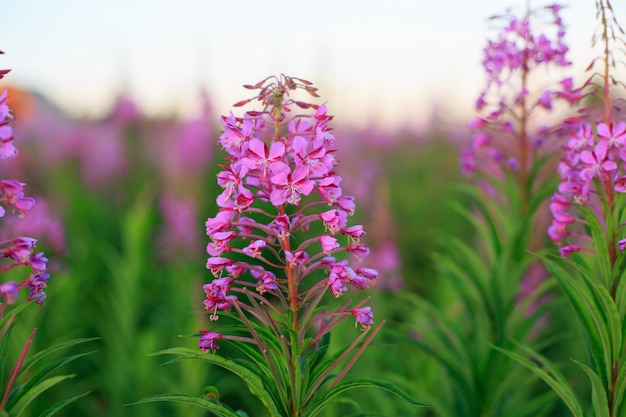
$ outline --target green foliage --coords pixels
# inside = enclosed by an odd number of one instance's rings
[[[50,376],[54,371],[74,361],[94,353],[93,351],[67,356],[53,362],[40,369],[36,369],[35,365],[39,362],[49,358],[55,352],[64,350],[85,343],[93,341],[95,339],[77,339],[59,344],[39,352],[17,369],[18,373],[15,381],[19,383],[12,391],[3,409],[3,415],[16,417],[28,414],[28,406],[47,390],[62,382],[75,377],[70,374],[66,375]],[[71,403],[88,394],[88,392],[62,400],[44,412],[41,416],[52,416]],[[8,359],[3,356],[3,363]],[[4,389],[10,388],[5,385]]]

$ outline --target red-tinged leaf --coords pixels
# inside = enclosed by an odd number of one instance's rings
[[[239,107],[244,105],[250,102],[251,100],[249,99],[245,99],[247,100],[243,100],[238,102],[233,105],[235,107]]]
[[[0,79],[4,77],[4,75],[5,75],[11,71],[12,70],[0,70]]]

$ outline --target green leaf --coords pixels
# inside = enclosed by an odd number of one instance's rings
[[[608,380],[613,364],[612,356],[616,354],[614,350],[616,334],[610,334],[614,331],[609,329],[609,325],[614,329],[615,324],[614,313],[609,314],[602,310],[609,303],[601,301],[606,299],[606,289],[598,283],[586,278],[587,274],[586,270],[578,264],[571,261],[565,261],[574,267],[576,271],[567,271],[559,264],[550,260],[546,260],[546,266],[561,285],[580,319],[589,339],[591,353],[602,379]],[[607,324],[607,316],[613,317]]]
[[[578,361],[572,360],[577,364],[585,371],[591,380],[592,388],[592,404],[594,411],[594,417],[610,417],[607,393],[599,376],[588,366]]]
[[[45,411],[38,417],[50,417],[52,416],[69,404],[91,393],[91,390],[84,393],[70,398],[62,401],[56,404]]]
[[[161,394],[143,399],[128,405],[135,405],[153,402],[176,402],[194,405],[207,410],[220,417],[238,417],[242,416],[223,405],[216,404],[216,403],[202,398],[194,397],[182,394]]]
[[[20,401],[14,404],[10,409],[11,416],[18,417],[22,414],[27,406],[37,397],[42,393],[53,386],[63,381],[74,377],[76,375],[65,375],[48,378],[44,380],[29,390],[27,394],[21,397]]]
[[[584,205],[577,205],[578,210],[580,211],[587,223],[591,233],[596,254],[595,258],[597,262],[600,272],[600,276],[606,288],[610,289],[612,285],[611,264],[610,257],[606,241],[606,236],[603,228],[596,216],[590,208],[583,204]]]
[[[429,404],[418,402],[413,399],[395,384],[389,381],[367,378],[354,378],[343,382],[321,395],[314,401],[308,404],[303,412],[302,417],[314,417],[338,395],[350,389],[366,387],[374,387],[382,389],[390,393],[395,395],[409,403],[415,406],[432,406]]]
[[[155,353],[158,355],[176,355],[184,359],[196,359],[219,366],[233,373],[242,379],[246,384],[251,393],[261,400],[263,404],[267,409],[272,417],[279,417],[282,415],[278,410],[274,399],[271,393],[264,385],[260,376],[255,372],[256,368],[249,369],[231,360],[227,359],[215,354],[207,354],[186,348],[172,348]]]
[[[6,406],[7,409],[12,409],[15,404],[20,401],[22,397],[29,395],[29,392],[35,387],[51,373],[58,368],[81,357],[94,353],[94,351],[88,352],[74,355],[64,358],[46,366],[34,375],[28,379],[28,380],[8,402]],[[20,375],[24,374],[23,370]]]
[[[574,417],[584,417],[583,409],[577,399],[576,395],[565,377],[555,365],[549,360],[533,350],[514,342],[514,343],[524,354],[524,355],[508,350],[494,346],[493,348],[499,351],[517,361],[538,376],[555,391],[564,402],[571,412]]]
[[[26,372],[30,367],[43,358],[48,355],[56,351],[92,341],[102,339],[98,337],[93,338],[81,338],[63,342],[50,347],[40,351],[35,354],[25,361],[22,368],[22,372]]]

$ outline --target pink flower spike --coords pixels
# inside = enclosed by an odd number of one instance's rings
[[[361,325],[361,330],[364,331],[370,328],[373,323],[373,314],[370,306],[365,306],[367,307],[357,308],[349,311],[355,316],[356,321],[355,326],[359,324]]]
[[[618,241],[618,248],[620,252],[623,252],[626,248],[626,238],[625,238]]]

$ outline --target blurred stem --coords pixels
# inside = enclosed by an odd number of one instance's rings
[[[608,125],[610,125],[612,118],[609,78],[610,55],[609,34],[609,27],[606,12],[607,5],[605,4],[605,0],[599,0],[598,3],[599,11],[601,19],[601,24],[603,28],[603,32],[602,36],[604,43],[604,49],[603,53],[604,63],[603,87],[604,122]]]
[[[529,60],[528,47],[530,43],[530,29],[527,33],[525,41],[526,47],[523,54],[523,66],[521,76],[521,83],[522,93],[520,107],[521,107],[520,124],[520,157],[519,168],[520,172],[519,176],[520,198],[520,209],[522,218],[526,216],[528,208],[529,191],[527,172],[528,166],[529,148],[527,128],[528,120],[527,95],[529,68],[528,64]],[[530,22],[530,8],[528,8],[526,19]]]

